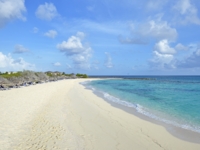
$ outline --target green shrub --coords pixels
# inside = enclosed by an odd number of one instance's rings
[[[76,76],[80,78],[87,78],[89,77],[85,74],[81,74],[77,73]]]
[[[20,72],[8,74],[8,72],[4,72],[6,73],[1,73],[0,76],[4,78],[18,77],[20,77],[22,74],[22,72]]]

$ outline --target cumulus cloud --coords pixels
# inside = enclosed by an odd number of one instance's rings
[[[16,44],[15,49],[13,53],[19,54],[29,52],[29,50],[22,45],[17,45]]]
[[[182,60],[177,61],[177,66],[181,68],[200,68],[200,49],[198,49],[191,54],[193,55],[191,55],[186,58]]]
[[[2,27],[8,22],[12,20],[17,19],[26,20],[26,19],[23,15],[24,12],[26,12],[25,1],[26,0],[0,0],[0,27]]]
[[[165,40],[163,40],[155,44],[155,47],[153,53],[153,57],[150,61],[150,66],[154,69],[163,69],[188,68],[200,68],[200,49],[195,45],[187,46],[181,45],[183,44],[179,43],[173,48],[174,47],[170,47],[169,43]],[[184,57],[186,58],[179,59],[181,58],[176,57],[176,53],[180,52],[178,51],[193,51],[191,55]]]
[[[61,63],[57,62],[55,63],[53,63],[53,65],[59,67],[57,66],[61,66]]]
[[[154,56],[153,59],[150,60],[150,64],[153,69],[160,69],[158,70],[162,69],[166,69],[167,67],[167,69],[171,68],[169,69],[175,68],[174,61],[174,55],[172,54],[164,54],[157,52],[159,51],[155,51],[153,52]]]
[[[163,40],[162,40],[156,43],[154,49],[153,53],[153,57],[150,61],[150,66],[154,69],[167,69],[165,68],[169,69],[176,68],[175,61],[175,57],[173,56],[177,53],[176,52],[175,48],[170,47],[169,42],[169,41],[165,39]]]
[[[184,50],[188,50],[189,48],[188,47],[183,45],[184,44],[178,43],[175,47],[176,50],[181,50],[179,51]]]
[[[81,37],[79,37],[78,32],[76,36],[71,36],[67,41],[63,41],[62,43],[57,45],[57,47],[60,51],[68,53],[66,54],[68,55],[72,55],[80,53],[85,50],[84,49],[84,48],[81,41]]]
[[[83,45],[83,42],[85,35],[83,32],[79,32],[75,35],[70,37],[67,41],[65,41],[61,42],[63,43],[57,44],[57,49],[61,50],[60,51],[65,53],[66,55],[67,56],[71,58],[73,62],[74,66],[74,67],[82,69],[88,69],[90,68],[90,64],[89,61],[91,57],[92,53],[92,48],[88,45],[87,44]]]
[[[59,15],[56,8],[53,3],[48,3],[44,2],[46,3],[42,5],[39,5],[35,13],[36,16],[40,19],[50,21],[54,18]]]
[[[34,64],[31,64],[25,61],[24,60],[23,58],[13,59],[10,54],[8,55],[4,55],[1,51],[0,53],[0,69],[3,71],[16,71],[25,69],[32,70],[36,67],[35,66]]]
[[[57,31],[53,30],[50,30],[44,34],[46,36],[50,38],[55,38],[57,35]]]
[[[106,58],[104,64],[107,68],[112,68],[113,66],[112,59],[109,53],[107,52],[105,52]]]
[[[175,49],[169,46],[169,44],[168,40],[164,39],[165,40],[162,40],[155,44],[155,49],[154,47],[155,51],[156,51],[162,54],[175,54],[176,53]]]
[[[179,0],[174,7],[174,11],[175,10],[181,15],[179,15],[177,20],[180,22],[184,23],[185,24],[189,23],[196,24],[200,25],[200,20],[198,16],[198,10],[195,6],[195,5],[192,4],[190,0]]]
[[[166,39],[171,42],[176,40],[178,34],[175,28],[171,27],[169,23],[166,21],[162,21],[162,16],[160,15],[159,14],[155,20],[148,20],[147,22],[141,23],[131,23],[130,22],[129,27],[131,31],[131,36],[126,38],[124,38],[120,37],[119,40],[122,44],[141,44],[139,45],[147,44],[147,41],[152,39],[161,40]]]
[[[146,23],[142,25],[139,31],[139,35],[140,34],[144,37],[152,37],[158,40],[165,39],[172,41],[175,41],[177,37],[177,33],[176,29],[171,27],[168,23],[167,21],[162,21],[161,18],[156,19],[158,20],[151,20]]]

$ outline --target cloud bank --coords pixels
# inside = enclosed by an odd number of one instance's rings
[[[6,55],[1,52],[0,53],[0,67],[1,71],[17,71],[25,69],[29,70],[33,70],[35,69],[35,65],[33,64],[31,64],[25,61],[23,58],[13,59],[10,54],[8,55]]]

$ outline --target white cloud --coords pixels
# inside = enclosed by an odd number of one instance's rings
[[[131,31],[131,35],[130,37],[122,38],[120,36],[119,41],[123,44],[138,44],[142,45],[147,44],[148,39],[149,40],[152,40],[152,38],[157,40],[161,40],[166,39],[171,42],[176,40],[178,34],[175,28],[171,27],[169,23],[166,21],[161,21],[162,15],[157,15],[155,20],[149,20],[143,23],[129,23],[129,27]]]
[[[141,24],[141,28],[139,28],[139,34],[143,36],[144,37],[153,37],[157,39],[158,40],[166,39],[170,41],[172,41],[176,40],[177,36],[177,32],[175,28],[173,28],[169,25],[167,21],[162,21],[161,18],[156,19],[158,20],[151,20],[146,23],[142,25]]]
[[[174,48],[170,47],[168,42],[163,40],[157,43],[156,42],[155,48],[153,52],[153,57],[150,61],[149,63],[151,68],[158,70],[175,69],[188,68],[192,69],[196,68],[200,68],[200,49],[198,45],[194,44],[190,44],[189,46],[185,46],[180,43],[177,44]],[[188,55],[185,55],[184,58],[179,57],[177,56],[180,56],[175,54],[182,50],[187,51]],[[188,53],[193,52],[190,54]]]
[[[105,52],[106,57],[104,65],[108,68],[112,68],[113,66],[112,59],[109,53],[107,52]]]
[[[155,51],[153,52],[154,56],[153,59],[150,60],[150,64],[153,69],[160,69],[158,70],[168,68],[172,69],[170,68],[175,68],[174,61],[174,56],[171,54],[164,54],[157,52],[159,51]]]
[[[156,51],[162,54],[175,54],[176,53],[175,49],[170,47],[168,41],[169,40],[164,39],[166,40],[162,40],[155,44],[155,49],[154,47],[155,51]]]
[[[28,63],[26,61],[25,62],[23,58],[13,59],[10,54],[8,55],[4,55],[1,51],[0,53],[0,69],[3,71],[16,71],[26,69],[32,70],[36,67],[34,66],[36,65]]]
[[[173,60],[174,56],[171,54],[162,54],[156,51],[154,51],[155,56],[156,56],[154,60],[156,61],[154,62],[158,62],[168,64]]]
[[[172,69],[176,68],[176,61],[174,56],[176,53],[176,49],[171,47],[170,48],[169,41],[165,39],[163,40],[162,40],[155,44],[154,50],[153,53],[154,56],[153,57],[150,61],[150,64],[151,68],[160,70],[161,69]]]
[[[56,8],[53,3],[48,3],[44,2],[46,3],[42,5],[39,5],[35,13],[37,17],[43,20],[51,21],[52,19],[59,15]]]
[[[198,49],[189,56],[182,60],[177,61],[177,64],[176,65],[181,68],[200,68],[200,49]]]
[[[61,66],[61,63],[57,62],[52,64],[55,66]]]
[[[188,47],[183,45],[184,44],[178,43],[175,47],[176,50],[188,50],[189,48]]]
[[[84,40],[85,34],[82,32],[76,32],[78,33],[74,36],[72,36],[66,41],[61,42],[63,43],[57,44],[57,49],[58,49],[62,52],[66,53],[66,56],[70,56],[71,60],[72,59],[74,66],[74,67],[82,69],[89,69],[90,67],[89,59],[91,58],[92,49],[91,48],[89,45],[83,45],[82,42]]]
[[[80,38],[82,41],[85,37],[85,34],[82,32],[77,32],[76,36]]]
[[[82,46],[81,39],[79,37],[75,36],[71,36],[67,41],[63,41],[62,43],[57,45],[57,47],[60,51],[64,51],[65,52],[69,55],[74,55],[72,54],[81,53],[79,52],[84,51],[83,44]]]
[[[200,25],[200,20],[198,16],[198,9],[192,4],[191,4],[190,0],[179,0],[174,7],[175,10],[179,12],[180,16],[179,15],[179,19],[177,19],[178,21],[185,24],[190,23],[196,24]]]
[[[20,53],[30,52],[29,51],[29,50],[22,45],[17,45],[16,44],[15,49],[13,53],[19,54]]]
[[[16,19],[26,20],[26,19],[23,15],[24,12],[26,12],[26,8],[24,4],[25,4],[25,0],[0,0],[0,27],[2,27],[8,22],[11,20]]]
[[[200,49],[199,49],[194,53],[198,56],[200,56]]]
[[[50,30],[44,34],[46,36],[50,38],[55,38],[57,35],[57,31],[53,30]]]
[[[89,20],[83,19],[85,20],[75,20],[74,24],[75,23],[79,25],[77,28],[81,28],[88,29],[91,31],[97,32],[97,31],[99,32],[111,34],[118,35],[124,32],[125,31],[121,29],[124,27],[124,22],[114,22],[116,21],[104,22],[100,23]],[[115,28],[113,27],[114,25],[115,27]]]
[[[34,27],[32,31],[34,32],[32,33],[38,33],[39,29],[36,27]]]
[[[163,1],[159,0],[149,0],[147,3],[146,1],[147,5],[146,6],[148,10],[152,10],[157,11],[163,8],[164,5],[166,4],[167,0],[161,0]]]
[[[181,14],[186,14],[186,13],[191,10],[189,9],[193,6],[190,4],[190,0],[180,0],[176,3],[178,4],[175,6],[178,10],[179,8],[179,10]]]
[[[74,65],[76,68],[85,69],[90,69],[90,65],[91,66],[89,62],[90,57],[91,59],[92,53],[91,55],[92,51],[91,47],[87,46],[88,47],[84,47],[84,51],[81,52],[72,56],[73,61]]]

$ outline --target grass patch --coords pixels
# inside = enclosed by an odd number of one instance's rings
[[[5,78],[18,77],[22,76],[22,73],[20,72],[16,72],[18,73],[14,73],[8,74],[9,73],[0,74],[1,77]]]

